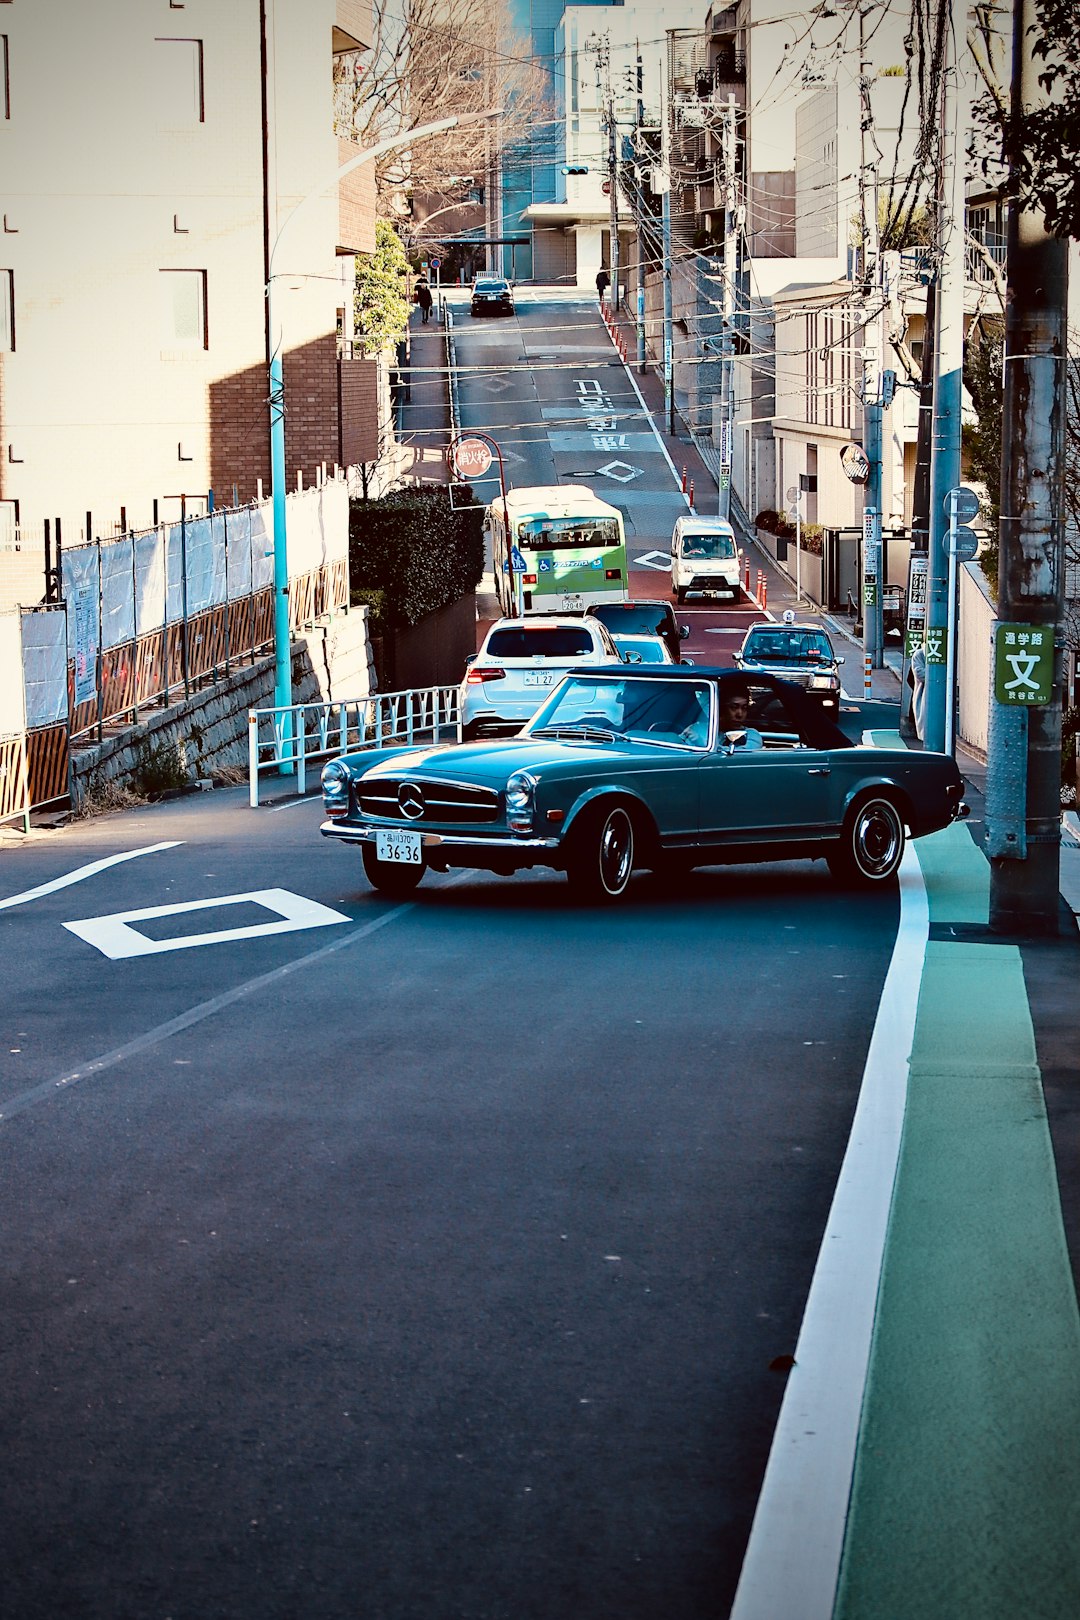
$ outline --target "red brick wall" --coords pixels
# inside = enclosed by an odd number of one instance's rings
[[[331,332],[308,344],[286,352],[284,359],[286,480],[288,490],[297,488],[297,471],[303,471],[305,488],[316,482],[317,469],[325,462],[328,469],[360,459],[360,454],[343,457],[336,334]],[[210,387],[211,483],[219,505],[231,504],[234,485],[241,502],[255,498],[258,478],[264,481],[264,495],[270,491],[268,374],[259,366],[220,380]],[[372,424],[371,435],[361,441],[354,430],[348,441],[372,461],[377,458],[377,418],[374,383],[365,380],[349,391],[351,422]],[[365,366],[374,362],[349,362],[349,366]]]
[[[375,461],[379,458],[378,410],[378,364],[376,360],[343,358],[340,363],[341,391],[341,458],[343,466]]]
[[[338,182],[338,252],[361,253],[375,252],[375,215],[376,209],[375,164],[370,162],[361,165]],[[338,145],[339,166],[344,164],[361,151],[360,145],[339,138]]]

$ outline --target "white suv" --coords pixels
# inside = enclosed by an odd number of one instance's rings
[[[470,661],[459,692],[460,738],[465,741],[484,736],[515,735],[546,699],[568,670],[584,665],[620,664],[620,655],[607,629],[596,619],[567,616],[535,615],[500,619],[489,629],[475,658]]]

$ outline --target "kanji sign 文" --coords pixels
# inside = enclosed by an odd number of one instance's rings
[[[1054,626],[1005,623],[997,626],[995,636],[995,695],[998,702],[1005,705],[1045,705],[1051,701],[1053,686],[1054,656]]]

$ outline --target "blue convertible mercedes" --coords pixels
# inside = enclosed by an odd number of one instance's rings
[[[375,888],[397,896],[412,891],[428,869],[479,868],[507,875],[532,865],[564,870],[582,898],[610,902],[624,896],[635,869],[678,870],[735,862],[823,858],[841,881],[871,886],[890,880],[900,863],[907,837],[925,836],[966,814],[962,776],[948,755],[854,745],[800,687],[776,677],[695,666],[595,666],[570,672],[516,737],[478,742],[386,748],[347,755],[326,765],[322,777],[326,837],[360,845],[366,875]]]

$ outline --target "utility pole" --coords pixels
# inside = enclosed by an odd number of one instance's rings
[[[610,211],[609,224],[612,301],[613,312],[617,313],[620,305],[620,269],[618,195],[617,130],[613,88],[612,88],[609,41],[605,40],[603,58],[606,74],[605,100],[608,146],[607,161]]]
[[[1061,628],[1064,610],[1064,447],[1067,334],[1068,242],[1047,235],[1042,215],[1011,202],[1008,223],[998,616],[990,710],[985,842],[991,865],[990,925],[995,931],[1035,936],[1058,931],[1059,893],[1061,707],[1064,672]],[[1014,0],[1011,114],[1016,120],[1043,100],[1029,30],[1036,17],[1036,0]]]
[[[671,188],[671,138],[670,121],[672,112],[669,82],[661,110],[662,249],[663,325],[663,368],[667,430],[672,437],[675,432],[675,406],[673,368],[673,314],[671,273],[672,267]],[[673,31],[668,30],[668,63],[673,59]]]
[[[637,334],[637,365],[640,374],[645,375],[647,370],[646,332],[645,327],[645,256],[640,197],[634,207],[637,218],[637,275],[636,298]],[[639,132],[644,121],[643,82],[643,61],[639,46],[636,46],[635,84],[636,94],[636,125]]]
[[[877,166],[867,162],[867,136],[873,125],[865,40],[865,9],[859,5],[860,136],[859,190],[862,251],[859,269],[862,286],[863,336],[863,438],[869,469],[864,498],[863,533],[863,605],[864,651],[873,668],[883,668],[882,574],[882,335],[883,307],[878,230]],[[868,184],[867,169],[872,169],[872,183]]]
[[[911,540],[907,601],[907,617],[902,667],[905,677],[916,649],[924,646],[925,584],[929,536],[930,476],[933,400],[936,291],[936,278],[931,276],[926,285],[926,294],[915,469],[913,488]],[[908,739],[915,738],[913,695],[905,678],[901,687],[900,734]]]
[[[730,491],[733,441],[734,397],[734,341],[733,320],[735,304],[734,294],[738,263],[736,155],[736,105],[734,96],[729,94],[724,114],[723,141],[724,203],[724,244],[722,298],[723,334],[722,340],[718,512],[719,517],[726,520],[730,515]]]
[[[947,704],[953,700],[947,689],[947,634],[949,622],[947,536],[949,521],[946,508],[949,492],[960,485],[961,465],[962,379],[965,265],[962,89],[956,19],[951,18],[947,30],[947,60],[944,68],[941,131],[941,177],[939,201],[940,255],[938,279],[927,594],[925,747],[938,751],[945,750]]]

